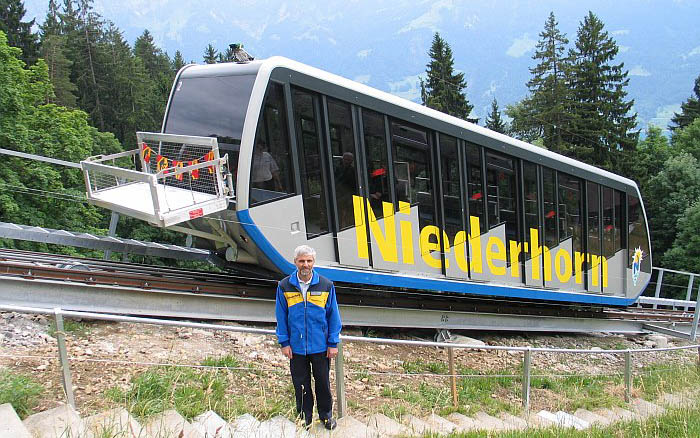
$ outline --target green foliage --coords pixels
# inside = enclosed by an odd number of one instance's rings
[[[662,255],[671,247],[678,233],[679,220],[690,206],[700,198],[700,166],[697,161],[692,155],[684,152],[670,158],[665,162],[661,171],[650,178],[646,192],[648,203],[647,212],[652,239],[655,245],[652,250],[657,254]]]
[[[91,331],[90,326],[85,323],[77,321],[70,319],[64,319],[64,333],[79,337],[84,337],[88,335]],[[53,337],[56,337],[56,326],[55,321],[52,321],[49,326],[48,330],[48,334]]]
[[[34,24],[34,20],[27,22],[22,21],[26,12],[22,0],[0,0],[0,30],[7,36],[9,45],[15,47],[20,48],[22,52],[21,59],[28,65],[33,64],[38,57],[38,36],[31,31]]]
[[[503,121],[496,98],[494,96],[491,106],[491,111],[487,117],[485,123],[485,127],[493,131],[504,134],[507,132],[508,128],[505,122]]]
[[[218,53],[211,43],[205,48],[204,56],[203,54],[203,59],[206,64],[213,64],[217,62],[218,57]]]
[[[677,227],[677,232],[674,242],[671,247],[663,256],[663,265],[676,269],[695,273],[700,272],[700,200],[697,200],[685,210],[683,216],[678,220]]]
[[[427,78],[425,82],[421,79],[421,93],[423,104],[429,107],[456,117],[476,123],[479,120],[468,118],[473,108],[466,97],[467,84],[464,78],[464,73],[454,73],[454,61],[452,51],[448,43],[436,32],[429,53],[430,61],[427,65]]]
[[[23,418],[29,415],[37,404],[40,396],[44,390],[43,386],[30,377],[12,372],[8,369],[0,368],[0,405],[10,403],[19,416]]]
[[[659,363],[646,366],[636,375],[633,383],[635,388],[641,388],[644,394],[644,398],[650,399],[655,398],[665,393],[678,393],[700,385],[700,373],[696,364],[691,364],[687,365],[667,364]]]
[[[230,355],[226,355],[219,357],[208,357],[203,360],[202,365],[207,366],[221,368],[237,368],[241,367],[240,361],[236,358]]]
[[[672,123],[670,129],[674,131],[676,130],[685,128],[700,117],[700,75],[695,79],[693,91],[694,96],[692,96],[685,102],[681,104],[681,113],[675,113],[671,121]]]
[[[672,141],[674,151],[679,152],[685,152],[696,158],[696,160],[700,161],[700,117],[684,127],[683,129],[676,129],[673,134]]]
[[[446,374],[448,371],[448,366],[443,362],[426,362],[420,359],[413,361],[405,361],[401,364],[403,368],[406,373],[423,373]]]

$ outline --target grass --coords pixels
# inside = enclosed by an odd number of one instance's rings
[[[10,403],[20,418],[24,418],[32,413],[38,402],[40,396],[44,390],[43,386],[30,377],[12,372],[6,369],[0,369],[0,405]]]
[[[406,373],[416,374],[423,373],[444,374],[448,373],[448,366],[443,362],[426,362],[421,359],[413,361],[405,361],[401,364],[403,368]]]
[[[76,321],[71,319],[64,319],[64,333],[73,335],[79,337],[84,337],[88,335],[91,330],[88,324],[80,321]],[[48,334],[52,337],[56,337],[56,325],[55,321],[51,321],[48,330]]]
[[[203,366],[207,366],[221,368],[227,368],[236,369],[241,367],[240,361],[236,358],[230,355],[226,355],[219,357],[208,357],[203,360],[202,363]]]
[[[531,389],[542,389],[549,390],[561,396],[561,401],[557,407],[559,409],[572,412],[579,408],[587,409],[598,408],[604,408],[623,405],[623,400],[612,390],[624,384],[621,376],[583,376],[574,375],[565,377],[545,376],[539,376],[531,378]]]
[[[635,377],[633,384],[635,388],[639,388],[642,392],[645,399],[657,398],[661,393],[674,393],[679,392],[691,387],[700,387],[700,371],[696,364],[681,365],[677,364],[671,365],[655,364],[643,368]]]

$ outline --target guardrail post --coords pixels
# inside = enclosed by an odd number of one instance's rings
[[[454,362],[454,347],[448,347],[448,351],[449,369],[451,384],[451,389],[453,401],[453,405],[456,409],[458,406],[458,396],[456,384],[456,376]]]
[[[631,351],[626,349],[625,354],[625,369],[624,373],[625,383],[625,402],[631,402],[632,378],[632,366]]]
[[[655,296],[654,294],[655,299],[660,297],[661,288],[664,274],[664,270],[663,269],[657,268],[659,272],[657,278],[657,282],[655,290]],[[658,308],[658,304],[654,303],[656,304],[653,304],[653,309],[657,309]]]
[[[694,279],[694,275],[692,274],[691,273],[688,283],[686,297],[686,301],[690,301]],[[689,311],[689,306],[685,306],[685,311]]]
[[[697,334],[697,330],[700,317],[700,285],[698,288],[697,298],[695,307],[694,312],[694,316],[690,334],[690,338],[691,342],[695,342]]]
[[[56,335],[62,376],[62,380],[68,404],[75,409],[76,407],[72,386],[72,381],[65,340],[64,323],[62,312],[60,308],[54,308],[55,321],[56,327]]]
[[[531,368],[531,350],[529,346],[524,352],[523,367],[522,392],[522,402],[523,408],[526,414],[530,413],[529,412],[530,406],[530,390]]]
[[[344,373],[343,345],[342,341],[338,343],[338,353],[335,359],[335,364],[336,390],[338,409],[338,418],[341,418],[345,416],[347,412],[347,404],[345,394]]]

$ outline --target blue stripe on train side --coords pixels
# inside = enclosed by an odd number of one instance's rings
[[[368,271],[358,271],[340,268],[316,267],[317,271],[333,281],[380,286],[402,287],[406,288],[489,296],[494,296],[566,302],[574,302],[605,305],[629,306],[635,302],[637,298],[626,298],[579,293],[564,292],[479,283],[465,282],[443,279],[437,279],[408,277]],[[251,218],[248,210],[242,210],[237,212],[240,223],[259,248],[282,273],[292,273],[296,266],[278,252],[260,231]]]

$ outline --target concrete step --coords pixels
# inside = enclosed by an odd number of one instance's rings
[[[327,431],[321,422],[315,422],[310,431],[310,435],[314,438],[379,438],[379,434],[377,430],[369,427],[364,423],[350,416],[346,416],[337,420],[337,427],[332,431]]]
[[[32,436],[36,438],[56,438],[84,436],[85,432],[84,425],[77,413],[70,405],[64,404],[53,409],[32,415],[26,418],[23,423]]]
[[[558,421],[555,414],[551,412],[545,410],[541,410],[534,415],[530,415],[528,421],[531,426],[534,425],[538,427],[558,427]]]
[[[150,417],[143,428],[148,435],[152,438],[204,438],[204,435],[196,428],[191,425],[187,420],[174,410],[169,410],[162,413]]]
[[[555,414],[559,426],[566,428],[573,428],[577,430],[582,430],[586,429],[590,427],[590,423],[573,415],[563,411],[557,411]]]
[[[482,427],[480,427],[481,429],[498,431],[507,429],[505,423],[500,419],[487,414],[484,412],[477,412],[474,416],[475,419],[479,421]]]
[[[683,395],[677,394],[673,394],[665,393],[660,396],[658,401],[662,406],[675,407],[682,407],[688,405],[688,400]]]
[[[422,435],[428,433],[430,430],[430,425],[421,419],[411,414],[406,414],[401,419],[402,423],[406,426],[410,433],[417,435]]]
[[[238,438],[257,438],[257,433],[261,423],[256,418],[249,414],[245,414],[236,418],[230,425],[233,437]]]
[[[30,433],[20,419],[11,404],[7,403],[0,405],[0,437],[19,438],[32,438]]]
[[[573,415],[585,421],[592,425],[605,426],[610,424],[611,420],[608,418],[585,409],[580,408],[575,411]]]
[[[499,420],[500,418],[508,430],[523,430],[528,428],[528,424],[526,420],[520,417],[515,416],[506,412],[503,412],[498,415]]]
[[[638,415],[631,411],[618,407],[613,407],[612,410],[618,417],[620,420],[625,421],[629,421],[641,418]]]
[[[194,419],[191,425],[207,438],[232,438],[232,432],[229,424],[213,411],[210,410],[194,418]]]
[[[473,430],[480,429],[480,423],[476,420],[460,413],[455,412],[450,414],[446,417],[448,420],[456,425],[458,431],[469,431]]]
[[[403,425],[381,413],[377,413],[370,416],[367,421],[367,426],[376,430],[383,437],[392,438],[407,435],[411,432]]]
[[[102,438],[106,436],[112,438],[144,438],[144,433],[140,425],[124,408],[116,408],[85,418],[84,421],[86,433],[85,438]]]
[[[440,434],[446,435],[452,433],[457,427],[457,425],[446,419],[434,413],[424,419],[424,420],[429,426],[431,431]]]
[[[633,412],[639,416],[643,418],[659,415],[664,412],[664,408],[660,406],[640,398],[635,398],[630,403],[630,407]]]

